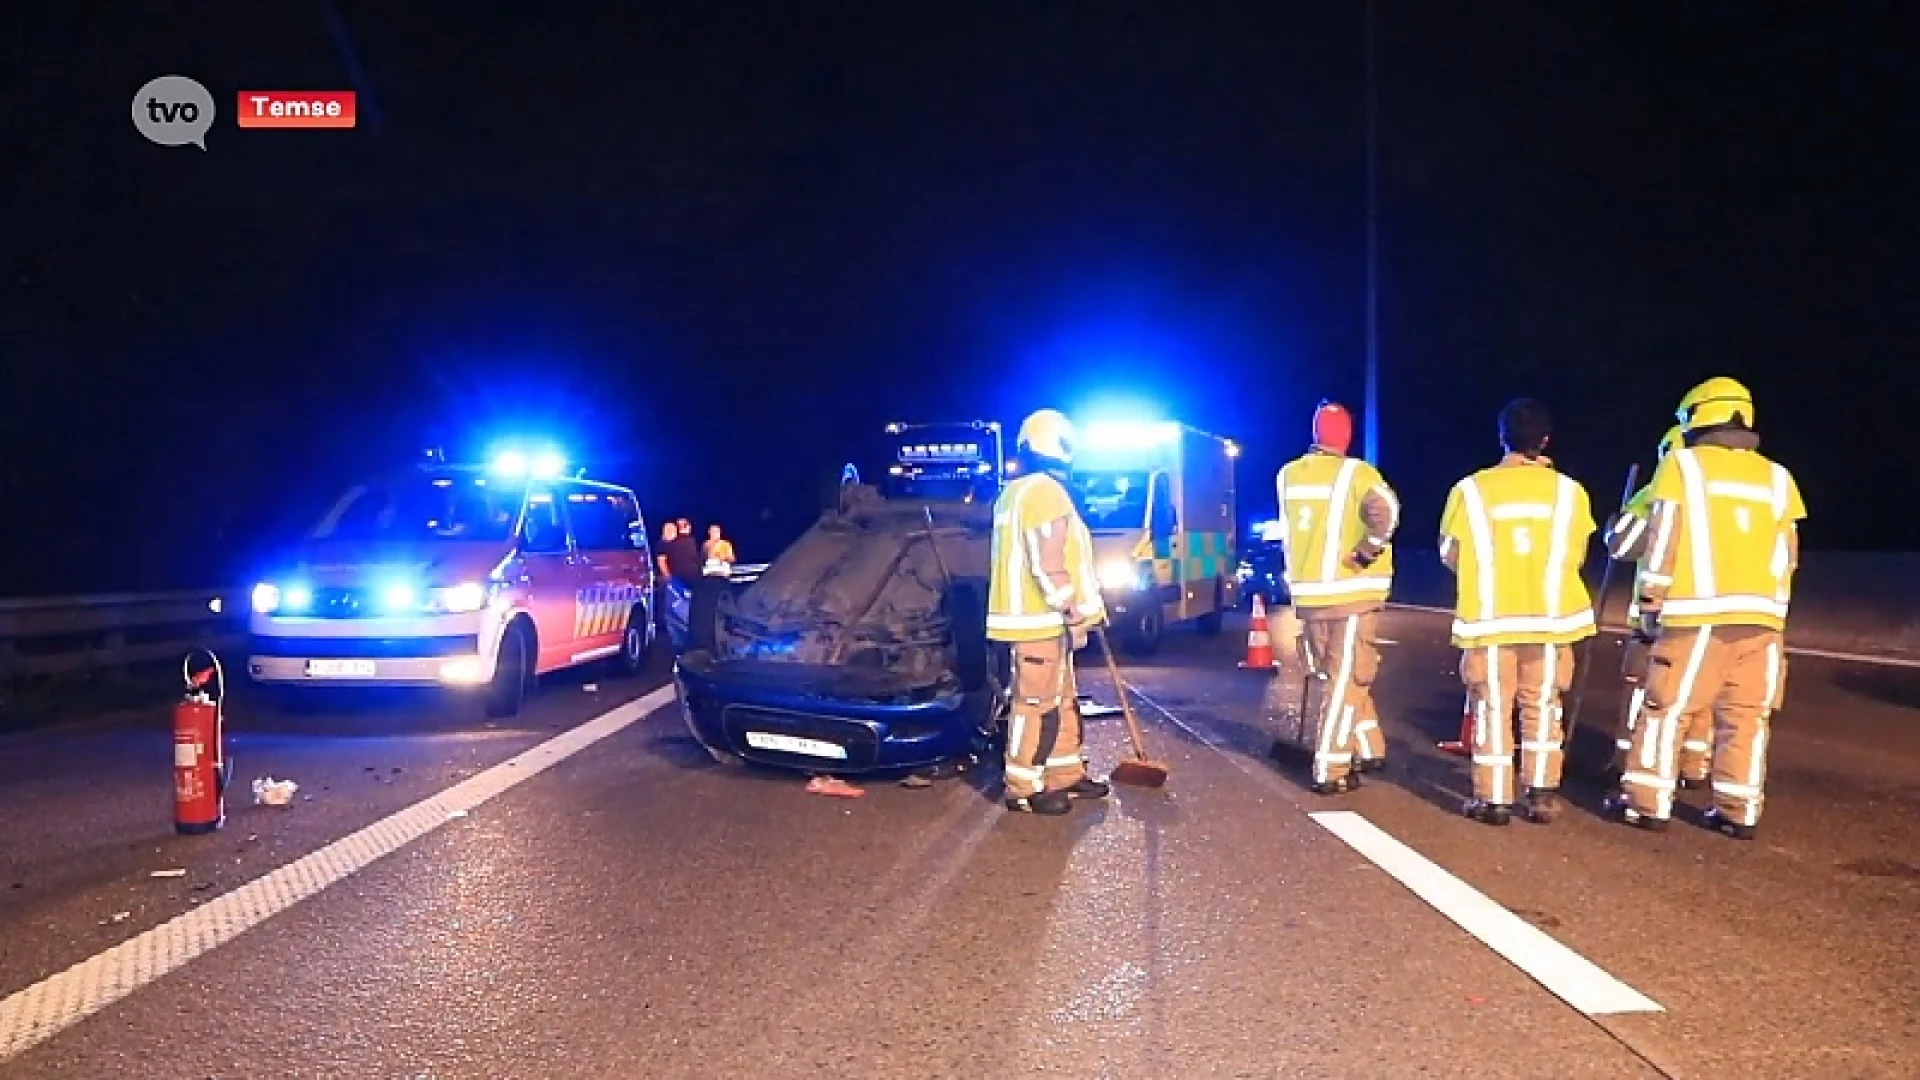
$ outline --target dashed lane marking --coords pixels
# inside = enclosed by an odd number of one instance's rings
[[[1854,652],[1789,645],[1784,650],[1789,654],[1879,666],[1913,669],[1920,669],[1920,658]],[[1426,605],[1394,602],[1388,605],[1389,609],[1449,616],[1456,614],[1452,609]],[[1604,632],[1625,635],[1631,628],[1621,624],[1602,623],[1599,628]]]
[[[1396,880],[1422,900],[1575,1009],[1591,1017],[1665,1011],[1660,1005],[1616,978],[1415,851],[1354,811],[1311,812],[1308,816]]]
[[[365,867],[671,703],[675,691],[670,684],[598,716],[520,754],[10,996],[0,1002],[0,1059],[3,1063]]]

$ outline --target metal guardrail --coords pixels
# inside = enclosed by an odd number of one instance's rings
[[[203,646],[227,649],[243,642],[247,597],[245,589],[222,590],[208,589],[181,592],[0,599],[0,680],[29,676],[63,675],[86,670],[113,669],[177,658],[187,650]],[[741,586],[757,580],[769,564],[735,564],[730,579]]]

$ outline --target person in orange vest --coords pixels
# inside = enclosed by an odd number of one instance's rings
[[[1612,773],[1616,779],[1624,773],[1634,730],[1644,711],[1651,639],[1641,633],[1637,595],[1629,603],[1627,617],[1631,628],[1623,649],[1621,674],[1624,692],[1618,716]],[[1636,573],[1642,569],[1650,535],[1648,524],[1652,485],[1649,480],[1603,528],[1603,542],[1612,560],[1636,563]],[[1688,788],[1705,786],[1709,777],[1713,732],[1712,709],[1703,707],[1687,715],[1682,726],[1682,743],[1679,760],[1679,783]],[[1657,463],[1684,446],[1684,428],[1676,423],[1662,438],[1657,451]]]
[[[1359,786],[1359,774],[1385,767],[1386,745],[1370,690],[1379,668],[1376,622],[1391,590],[1393,570],[1391,543],[1399,521],[1399,500],[1380,472],[1370,463],[1347,456],[1354,428],[1350,413],[1338,403],[1323,401],[1313,413],[1309,451],[1280,469],[1276,481],[1284,564],[1283,579],[1304,640],[1310,676],[1327,684],[1311,726],[1314,749],[1311,788],[1316,794],[1335,795]]]
[[[1751,839],[1762,814],[1771,713],[1782,705],[1787,672],[1784,637],[1792,580],[1799,558],[1798,524],[1807,514],[1797,482],[1785,467],[1760,454],[1752,393],[1736,380],[1719,376],[1694,387],[1676,410],[1688,444],[1662,461],[1651,484],[1651,541],[1636,584],[1641,632],[1652,640],[1645,715],[1635,732],[1620,792],[1608,800],[1608,809],[1629,824],[1658,831],[1671,819],[1677,776],[1677,746],[1682,719],[1695,710],[1713,708],[1716,740],[1711,779],[1713,805],[1705,816],[1710,827],[1737,839]]]
[[[1552,432],[1550,414],[1539,402],[1521,398],[1508,404],[1499,415],[1499,433],[1505,452],[1499,463],[1460,480],[1449,494],[1440,526],[1440,556],[1459,581],[1451,640],[1461,650],[1460,675],[1469,693],[1472,722],[1472,795],[1462,813],[1488,825],[1506,826],[1518,801],[1514,771],[1514,711],[1518,705],[1526,817],[1547,824],[1560,814],[1559,788],[1564,761],[1561,695],[1574,684],[1573,644],[1597,634],[1590,596],[1579,572],[1595,528],[1589,495],[1579,483],[1559,472],[1545,454]]]

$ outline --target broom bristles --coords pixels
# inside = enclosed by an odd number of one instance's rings
[[[1129,786],[1155,788],[1162,787],[1166,783],[1170,771],[1168,767],[1162,763],[1139,759],[1126,759],[1117,764],[1111,774],[1111,780]]]

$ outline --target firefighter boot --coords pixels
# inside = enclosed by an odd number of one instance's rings
[[[1528,820],[1536,824],[1551,824],[1562,812],[1562,804],[1556,789],[1546,788],[1527,788],[1524,813]]]
[[[1386,759],[1382,758],[1368,758],[1356,760],[1353,765],[1354,771],[1360,773],[1370,773],[1382,771],[1386,768]]]
[[[1072,806],[1072,799],[1066,790],[1051,790],[1041,792],[1030,797],[1010,797],[1005,800],[1005,806],[1008,811],[1032,813],[1047,816],[1056,816],[1070,813]]]
[[[1753,826],[1741,824],[1717,807],[1711,807],[1704,812],[1703,821],[1709,828],[1735,839],[1749,840],[1754,837],[1755,830]]]
[[[1469,818],[1491,826],[1504,826],[1510,823],[1512,809],[1509,805],[1492,803],[1476,798],[1470,798],[1462,805],[1462,813]]]
[[[1070,798],[1081,799],[1105,799],[1110,793],[1110,784],[1104,781],[1094,779],[1089,775],[1083,775],[1077,782],[1063,789]]]
[[[1324,796],[1333,796],[1354,791],[1362,785],[1358,772],[1350,772],[1344,776],[1321,782],[1312,782],[1310,789],[1314,794]]]
[[[1669,823],[1667,819],[1650,817],[1633,809],[1625,793],[1621,792],[1607,797],[1603,805],[1603,810],[1608,816],[1629,825],[1650,831],[1664,831]]]

